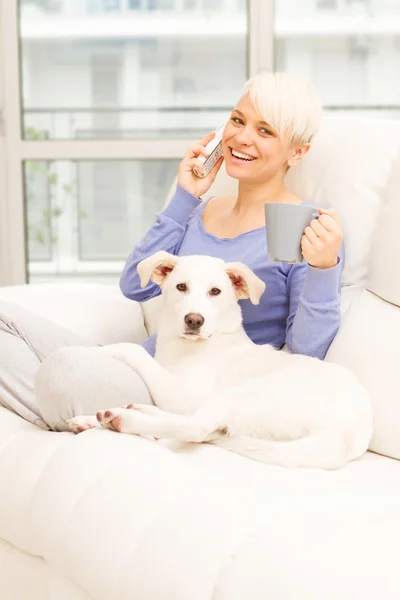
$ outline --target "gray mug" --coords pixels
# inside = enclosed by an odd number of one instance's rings
[[[293,263],[298,263],[302,262],[303,258],[301,250],[301,239],[305,229],[313,218],[317,218],[320,216],[316,208],[300,204],[276,203],[268,203],[264,205],[265,209],[266,233],[267,238],[268,258],[273,261]]]

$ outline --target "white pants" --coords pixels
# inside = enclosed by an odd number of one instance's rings
[[[66,420],[79,415],[94,415],[99,410],[135,402],[145,404],[153,403],[143,380],[127,366],[104,353],[100,352],[97,348],[71,331],[14,304],[0,300],[0,404],[40,427],[57,431],[67,430]],[[40,368],[40,373],[37,378],[37,396],[35,392],[35,379]]]

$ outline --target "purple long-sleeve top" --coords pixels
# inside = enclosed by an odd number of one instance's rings
[[[227,262],[241,261],[251,268],[267,286],[258,306],[251,304],[250,300],[240,300],[244,330],[255,344],[270,344],[279,350],[286,343],[290,351],[323,359],[339,328],[341,315],[340,305],[341,276],[343,265],[343,245],[340,250],[338,263],[335,267],[323,270],[312,267],[304,261],[298,265],[268,260],[265,228],[261,227],[232,238],[220,238],[207,231],[203,222],[203,212],[206,204],[178,185],[175,194],[166,208],[157,215],[156,221],[128,258],[120,280],[121,290],[125,296],[136,301],[142,302],[159,295],[161,291],[159,286],[151,282],[145,288],[141,288],[137,268],[138,262],[162,249],[177,256],[194,255],[208,255],[220,258]],[[156,337],[155,334],[141,344],[154,356]]]

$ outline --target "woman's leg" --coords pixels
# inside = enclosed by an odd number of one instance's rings
[[[13,303],[0,300],[0,404],[40,427],[47,429],[49,428],[43,420],[35,398],[34,385],[34,378],[43,359],[60,346],[75,345],[88,345],[88,342],[82,339],[75,333],[33,313]]]
[[[36,376],[35,383],[37,402],[43,419],[54,431],[63,431],[68,429],[67,421],[75,416],[86,415],[95,415],[100,410],[133,403],[152,404],[152,400],[148,390],[143,381],[131,368],[96,347],[69,347],[57,350],[44,361]]]
[[[151,403],[151,399],[143,382],[134,372],[108,355],[102,356],[91,343],[69,330],[14,304],[0,299],[0,404],[15,412],[25,419],[45,429],[66,430],[65,420],[80,414],[89,414],[114,405],[113,399],[126,398],[129,389],[141,403]],[[45,391],[36,399],[34,385],[35,377],[43,361],[56,351],[56,359],[44,363],[41,381],[40,391]],[[57,360],[62,372],[60,376],[53,370]],[[73,370],[66,380],[63,376],[63,369]],[[53,374],[47,385],[46,372]],[[48,388],[52,388],[52,394],[45,393]],[[132,402],[132,395],[129,399],[125,404]]]

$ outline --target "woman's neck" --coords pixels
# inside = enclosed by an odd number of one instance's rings
[[[283,203],[300,201],[297,197],[286,189],[282,180],[270,181],[262,185],[243,182],[239,182],[238,197],[232,211],[238,215],[264,212],[264,204],[269,203],[278,202]]]

